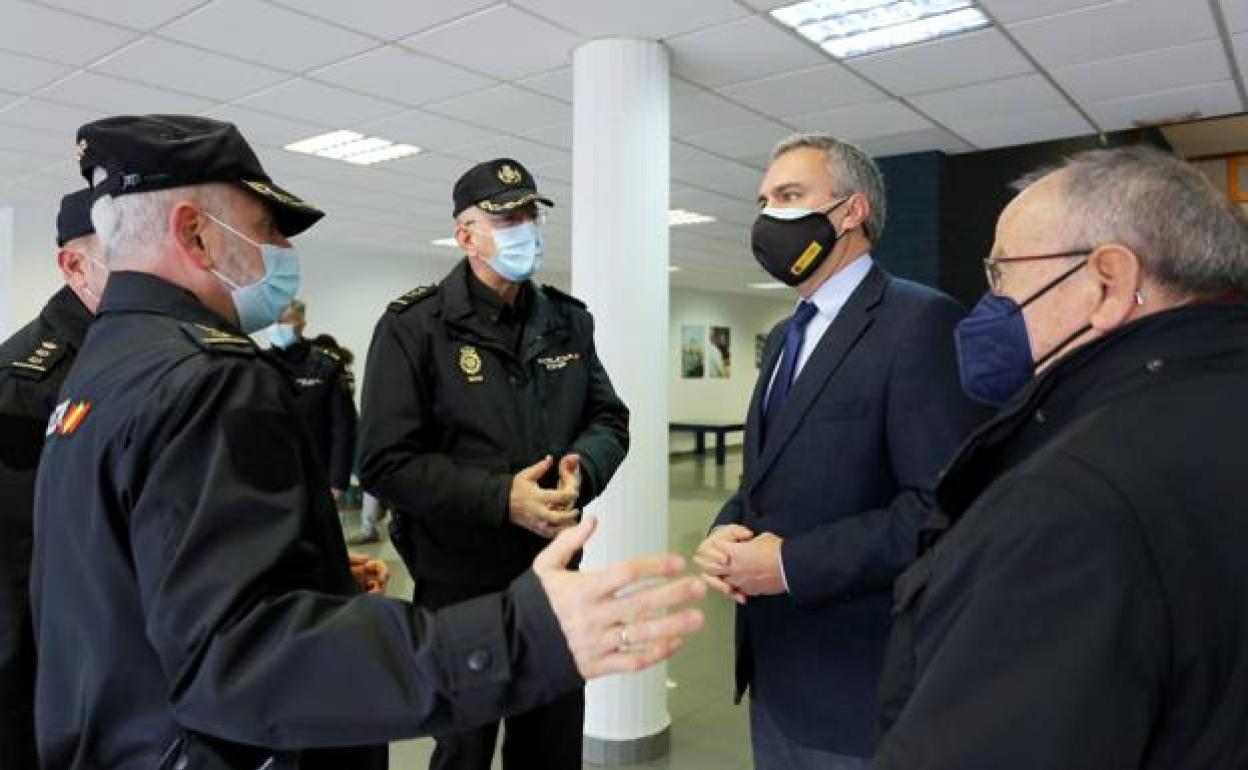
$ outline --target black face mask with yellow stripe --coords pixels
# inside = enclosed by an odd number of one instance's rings
[[[817,270],[829,256],[840,236],[827,216],[846,201],[847,197],[822,210],[768,207],[761,212],[752,228],[751,243],[754,256],[761,266],[774,278],[790,286],[798,286]]]

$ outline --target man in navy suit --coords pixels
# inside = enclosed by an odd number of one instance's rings
[[[737,493],[724,505],[695,557],[709,585],[737,601],[737,699],[749,688],[752,743],[757,770],[862,768],[871,752],[876,686],[890,625],[892,581],[917,555],[919,525],[931,506],[936,474],[986,412],[966,399],[959,384],[952,332],[965,311],[954,300],[929,288],[891,277],[871,259],[870,248],[882,233],[885,217],[884,183],[877,166],[861,150],[827,135],[798,135],[778,144],[758,196],[761,212],[751,232],[755,258],[772,276],[796,288],[801,299],[792,317],[772,329],[747,418],[743,480]]]

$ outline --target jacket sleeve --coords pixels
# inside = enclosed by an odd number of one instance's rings
[[[596,348],[592,341],[593,325],[591,318],[588,328],[591,342],[587,365],[589,378],[588,391],[583,420],[584,428],[571,445],[569,451],[578,454],[581,459],[583,480],[578,507],[582,507],[601,494],[627,454],[629,443],[629,410],[615,392],[608,375],[597,355]]]
[[[1119,493],[1078,463],[1063,458],[1061,475],[1015,477],[991,490],[930,553],[936,557],[927,584],[899,598],[899,625],[912,629],[913,643],[900,650],[895,629],[888,665],[916,670],[909,698],[879,744],[874,770],[927,770],[1093,768],[1120,770],[1142,767],[1151,731],[1166,698],[1164,683],[1170,666],[1169,630],[1163,590],[1143,536]]]
[[[410,515],[461,522],[474,520],[498,527],[507,524],[511,475],[457,462],[447,455],[429,450],[436,445],[432,421],[433,399],[417,341],[401,327],[400,316],[388,311],[377,324],[369,351],[363,388],[360,448],[360,476],[365,490]]]
[[[330,467],[330,484],[334,489],[345,490],[350,486],[354,463],[358,417],[353,396],[351,382],[344,367],[336,367],[331,385],[330,403],[332,440]]]
[[[897,575],[917,557],[918,529],[934,503],[933,491],[940,470],[953,457],[958,446],[988,413],[962,394],[956,364],[953,331],[964,312],[956,302],[943,298],[929,302],[906,325],[907,336],[898,342],[886,389],[886,431],[891,473],[900,491],[887,506],[834,521],[784,540],[781,557],[791,596],[800,604],[818,606],[845,596],[889,589]]]
[[[458,731],[547,701],[581,684],[555,618],[533,573],[522,575],[506,590],[431,614],[392,598],[355,594],[341,541],[314,512],[319,504],[331,509],[325,488],[308,488],[315,451],[290,428],[290,405],[282,397],[277,374],[243,366],[214,370],[164,394],[167,404],[149,409],[150,424],[130,435],[154,435],[150,445],[128,449],[147,458],[120,495],[132,502],[127,523],[148,638],[167,676],[172,713],[183,727],[229,741],[283,750],[382,743],[400,737]]]

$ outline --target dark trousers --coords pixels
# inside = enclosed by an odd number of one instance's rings
[[[502,723],[504,727],[502,758],[504,770],[581,770],[585,692],[581,689],[538,708],[508,717]],[[436,747],[430,762],[430,770],[489,770],[495,749],[500,722],[494,722],[469,731],[450,735],[436,736]],[[418,581],[413,599],[416,604],[430,610],[435,610],[481,595],[482,589]]]

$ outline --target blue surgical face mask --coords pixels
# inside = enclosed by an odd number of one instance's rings
[[[214,269],[210,271],[229,288],[238,316],[240,328],[247,333],[253,333],[275,322],[297,294],[300,280],[299,257],[294,248],[258,243],[210,214],[204,213],[207,217],[227,230],[260,250],[265,266],[265,274],[254,283],[243,286]]]
[[[541,268],[544,246],[540,230],[535,222],[530,221],[503,228],[494,229],[493,236],[497,251],[495,255],[487,260],[490,267],[503,278],[514,283],[521,283],[529,280]]]
[[[269,327],[268,335],[273,346],[283,349],[288,349],[298,342],[299,337],[296,332],[293,324],[285,323],[276,323]]]
[[[1008,297],[987,293],[956,327],[955,334],[959,371],[963,391],[969,398],[997,407],[1004,405],[1031,381],[1036,370],[1066,347],[1071,342],[1088,331],[1092,325],[1086,324],[1038,360],[1034,359],[1032,347],[1022,310],[1086,265],[1085,260],[1049,283],[1020,304]]]

